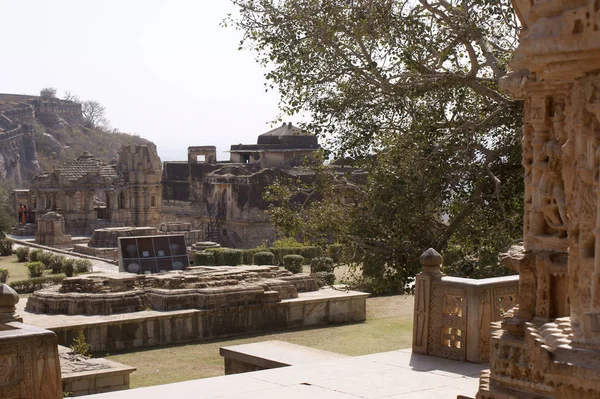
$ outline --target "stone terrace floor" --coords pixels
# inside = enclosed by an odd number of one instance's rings
[[[241,374],[230,375],[109,393],[86,396],[90,399],[162,399],[166,398],[191,399],[208,399],[212,398],[229,399],[255,398],[268,399],[320,398],[345,399],[367,398],[374,399],[382,398],[391,399],[456,399],[458,394],[474,398],[478,387],[479,372],[488,365],[461,362],[415,354],[409,349],[400,350],[363,356],[332,360]]]

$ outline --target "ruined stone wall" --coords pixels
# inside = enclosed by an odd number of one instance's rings
[[[39,100],[31,100],[30,103],[34,106],[37,119],[44,124],[52,125],[57,123],[59,118],[64,120],[70,124],[80,124],[83,122],[82,109],[82,105],[78,103],[55,99],[47,101]]]
[[[19,104],[16,107],[0,111],[0,177],[4,178],[17,184],[21,184],[22,180],[30,180],[39,170],[39,166],[36,158],[35,141],[33,128],[34,110],[32,106],[25,104]]]

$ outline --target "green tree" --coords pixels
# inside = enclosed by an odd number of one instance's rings
[[[275,221],[287,234],[292,234],[314,216],[333,220],[329,224],[338,237],[353,243],[361,250],[370,275],[395,287],[404,287],[418,267],[417,256],[429,246],[446,252],[450,264],[475,257],[480,264],[497,263],[497,253],[521,235],[522,184],[518,130],[521,119],[521,105],[499,92],[498,81],[507,73],[507,64],[517,41],[517,24],[509,0],[424,0],[414,1],[368,0],[231,0],[239,7],[239,15],[226,21],[235,25],[244,34],[241,46],[255,51],[259,62],[266,68],[266,89],[277,89],[281,95],[280,108],[284,114],[306,113],[312,118],[302,127],[321,136],[328,150],[337,157],[348,157],[369,171],[368,182],[356,191],[361,194],[337,207],[342,214],[334,217],[335,190],[324,193],[320,205],[291,200],[296,194],[278,188],[282,201],[271,209]],[[302,221],[286,216],[281,208],[292,203],[302,209]]]

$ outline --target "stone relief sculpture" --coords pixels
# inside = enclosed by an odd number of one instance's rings
[[[563,130],[561,124],[558,122],[554,124],[553,132],[556,137],[546,142],[536,156],[533,166],[541,171],[541,177],[537,187],[539,194],[538,199],[540,203],[537,204],[542,211],[545,219],[551,230],[556,232],[562,236],[566,234],[568,221],[566,209],[566,201],[562,169],[562,147],[560,134]],[[555,113],[554,120],[562,116],[562,111],[560,107],[557,107]]]
[[[598,73],[600,62],[600,1],[594,0],[511,0],[523,26],[519,45],[511,63],[513,71],[501,83],[514,97],[525,101],[523,136],[523,165],[525,169],[525,196],[524,247],[513,247],[502,259],[505,264],[519,271],[519,293],[516,306],[506,313],[504,320],[492,327],[490,346],[490,371],[481,374],[478,399],[534,397],[591,399],[600,397],[600,269],[600,81]]]

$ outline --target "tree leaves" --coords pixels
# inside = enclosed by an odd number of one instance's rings
[[[266,76],[269,85],[281,93],[281,114],[308,113],[312,119],[301,127],[319,135],[327,150],[337,158],[349,157],[369,169],[370,176],[355,209],[351,213],[344,205],[339,208],[346,216],[339,225],[333,211],[335,194],[323,195],[322,210],[312,203],[293,209],[306,221],[286,228],[306,235],[310,218],[331,219],[331,231],[347,235],[342,238],[383,254],[380,260],[407,278],[414,270],[417,257],[428,245],[444,251],[449,242],[459,243],[466,256],[477,257],[481,247],[488,254],[500,249],[520,236],[522,184],[520,168],[518,130],[522,108],[498,90],[498,79],[507,72],[507,65],[517,40],[517,25],[509,0],[421,0],[417,1],[363,0],[351,2],[336,0],[232,0],[240,9],[239,18],[229,21],[244,32],[244,46],[256,52],[258,61],[269,69]],[[293,213],[280,213],[282,220],[293,217]],[[274,205],[271,212],[285,212]]]

